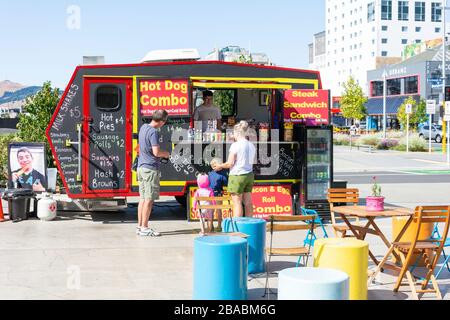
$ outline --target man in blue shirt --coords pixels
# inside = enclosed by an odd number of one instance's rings
[[[151,213],[154,201],[159,199],[160,189],[160,158],[169,158],[171,153],[161,150],[159,145],[160,137],[158,130],[166,123],[169,114],[164,110],[158,110],[153,113],[151,123],[142,125],[139,134],[139,157],[138,162],[137,177],[139,184],[140,201],[138,207],[138,225],[136,233],[142,236],[160,236],[160,233],[148,227],[148,223]]]

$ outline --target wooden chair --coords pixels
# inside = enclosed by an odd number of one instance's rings
[[[229,210],[231,214],[230,215],[231,220],[233,216],[233,205],[231,196],[223,196],[221,197],[198,197],[193,200],[197,202],[197,208],[200,212],[203,208],[204,209],[214,210],[214,217],[217,213],[217,215],[222,214],[222,210]],[[221,232],[215,232],[214,231],[205,233],[205,236],[218,235],[237,236],[245,238],[249,237],[246,234],[238,232],[225,233]],[[199,214],[200,220],[204,230],[208,230],[205,227],[205,222],[203,217]],[[216,204],[211,205],[201,204],[201,202],[215,202]],[[233,229],[235,224],[231,223]]]
[[[335,214],[333,209],[336,204],[346,204],[351,203],[355,206],[357,206],[359,202],[359,191],[360,190],[356,189],[329,188],[328,191],[327,198],[330,205],[330,211],[332,223],[333,230],[336,237],[351,237],[354,235],[347,235],[347,233],[350,229],[346,224],[342,223],[338,224],[336,219]],[[359,219],[355,217],[354,221],[359,225]]]
[[[413,219],[417,222],[415,235],[413,242],[394,242],[391,247],[387,255],[391,254],[394,249],[398,249],[402,264],[402,268],[394,288],[394,292],[398,291],[404,277],[406,275],[407,280],[415,299],[419,300],[419,294],[422,295],[425,293],[435,293],[438,298],[443,299],[437,283],[436,278],[434,274],[434,270],[442,252],[445,244],[449,229],[450,213],[450,206],[421,206],[416,208]],[[418,240],[421,226],[430,223],[444,223],[443,236],[439,239],[434,239]],[[426,265],[426,274],[421,283],[421,288],[416,290],[416,281],[412,273],[409,268],[414,264],[414,254],[419,254],[424,258]],[[427,288],[431,280],[432,290]]]
[[[269,266],[272,256],[298,256],[297,267],[299,266],[301,257],[305,258],[304,264],[306,267],[311,251],[311,244],[314,237],[314,230],[317,226],[315,223],[315,216],[310,215],[306,216],[275,216],[273,215],[268,218],[267,230],[270,234],[270,247],[265,250],[268,257],[266,264],[266,278],[265,291],[263,297],[267,294],[268,290],[269,272]],[[274,233],[280,231],[293,231],[296,230],[309,230],[308,234],[309,234],[311,238],[308,246],[282,247],[274,247]],[[303,240],[299,234],[298,244],[303,244]]]

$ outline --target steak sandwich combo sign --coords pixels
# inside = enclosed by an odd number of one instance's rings
[[[330,124],[330,96],[328,90],[292,90],[286,90],[284,94],[284,122],[305,124],[313,126],[326,125]]]

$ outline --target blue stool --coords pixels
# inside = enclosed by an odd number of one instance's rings
[[[248,274],[265,273],[265,255],[266,233],[266,221],[262,219],[239,217],[232,219],[228,218],[224,220],[223,224],[224,228],[224,232],[240,232],[248,235],[249,256],[248,259]]]
[[[316,268],[302,267],[300,268],[291,268],[283,270],[279,273],[278,292],[278,300],[349,300],[349,277],[345,272],[338,270],[322,268]]]
[[[230,236],[207,236],[196,238],[194,242],[194,287],[193,300],[247,300],[247,257],[248,245],[247,240],[240,237]]]

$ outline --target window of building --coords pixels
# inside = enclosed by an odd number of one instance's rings
[[[392,0],[382,0],[381,5],[381,19],[384,20],[392,20]]]
[[[434,2],[432,3],[431,4],[431,21],[434,22],[441,22],[442,14],[441,2]]]
[[[371,55],[373,57],[375,57],[375,52],[372,52]]]
[[[395,79],[391,79],[387,80],[387,95],[397,95],[401,94],[401,79],[399,78]]]
[[[387,31],[388,30],[388,26],[382,26],[382,31]]]
[[[412,76],[414,77],[410,77],[404,78],[405,92],[405,94],[414,94],[418,93],[418,76]]]
[[[387,38],[382,38],[381,40],[382,44],[387,44],[388,40]]]
[[[383,96],[383,81],[372,81],[371,84],[371,95],[372,97]]]
[[[408,1],[399,1],[398,4],[398,20],[403,21],[408,21],[409,11]]]
[[[375,4],[376,3],[372,2],[367,5],[367,22],[370,22],[375,21]]]
[[[441,32],[441,28],[437,27],[435,29],[435,33],[440,33]]]
[[[406,26],[402,26],[402,32],[408,32],[408,27]]]
[[[416,45],[417,43],[421,43],[421,40],[420,39],[416,39],[415,41]]]
[[[416,32],[420,32],[421,31],[421,27],[416,27],[415,30]]]
[[[407,39],[402,39],[401,42],[403,44],[407,44]]]
[[[388,55],[387,51],[383,51],[382,50],[381,55],[384,57]]]
[[[425,21],[425,2],[415,2],[415,21]]]

